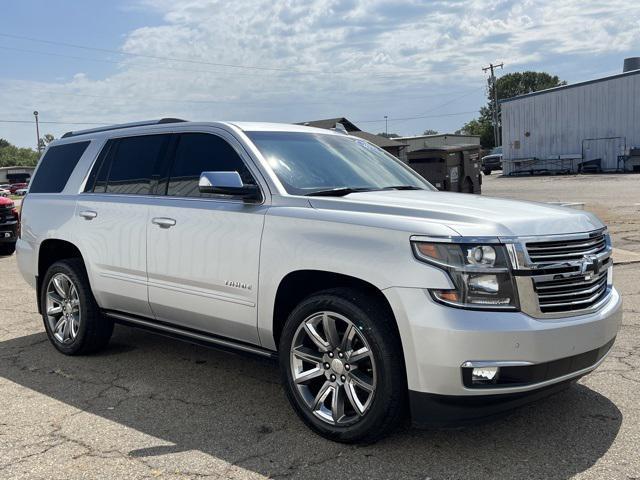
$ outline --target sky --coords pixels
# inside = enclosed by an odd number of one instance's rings
[[[226,0],[0,0],[0,136],[20,146],[36,147],[33,111],[39,111],[41,134],[50,133],[57,137],[67,131],[169,116],[199,121],[232,120],[295,122],[345,116],[367,132],[384,132],[386,115],[389,132],[412,136],[428,129],[451,133],[473,118],[486,102],[486,73],[481,69],[491,63],[505,63],[497,75],[526,70],[546,71],[572,83],[621,72],[624,57],[640,55],[640,2],[625,0],[592,1],[476,0]]]

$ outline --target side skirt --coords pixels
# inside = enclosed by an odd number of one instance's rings
[[[142,329],[164,336],[221,350],[260,356],[272,360],[277,360],[277,352],[265,349],[261,347],[219,336],[162,322],[115,311],[103,311],[103,314],[120,324]]]

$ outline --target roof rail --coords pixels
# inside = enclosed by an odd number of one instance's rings
[[[163,119],[137,122],[122,124],[118,124],[83,130],[66,132],[61,138],[67,138],[87,134],[129,128],[141,126],[146,126],[170,123],[186,122],[186,120],[175,118],[161,118]]]

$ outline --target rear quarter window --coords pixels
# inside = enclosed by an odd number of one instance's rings
[[[50,147],[41,161],[36,174],[32,181],[29,189],[29,193],[60,193],[64,188],[71,174],[90,142],[86,141],[71,143]]]

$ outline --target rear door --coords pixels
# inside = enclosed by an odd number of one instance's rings
[[[255,344],[259,343],[257,332],[257,300],[260,245],[266,209],[264,203],[248,203],[239,198],[199,193],[198,180],[202,171],[238,171],[245,184],[256,184],[256,171],[250,172],[250,160],[238,142],[228,134],[221,132],[217,135],[210,133],[182,133],[175,136],[172,160],[158,186],[157,196],[149,212],[149,223],[147,232],[149,300],[157,320],[177,324],[181,326]]]
[[[102,308],[121,311],[137,315],[152,316],[148,301],[147,282],[147,242],[146,231],[148,222],[150,194],[155,171],[166,152],[170,135],[161,134],[127,137],[108,141],[98,158],[90,174],[83,194],[79,196],[76,213],[77,231],[82,250],[90,264],[94,294]]]

